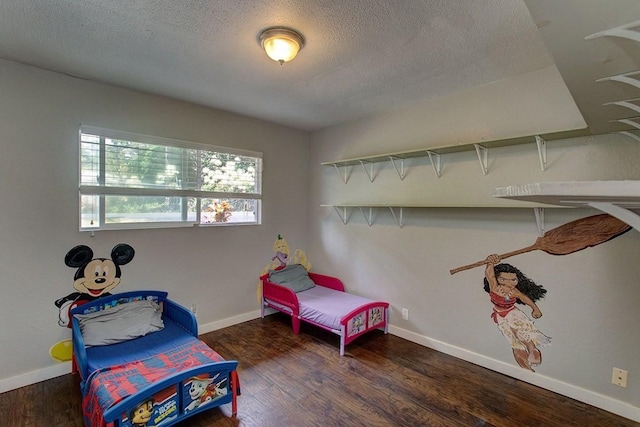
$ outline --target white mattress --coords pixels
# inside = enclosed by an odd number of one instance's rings
[[[320,286],[316,286],[312,288],[296,294],[298,298],[301,317],[332,329],[340,330],[341,326],[340,321],[342,317],[357,308],[374,301],[366,298]],[[271,301],[268,302],[287,311],[291,311],[289,309]]]

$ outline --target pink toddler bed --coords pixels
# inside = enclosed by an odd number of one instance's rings
[[[308,272],[299,264],[285,266],[279,270],[274,270],[260,277],[262,285],[261,317],[264,317],[266,307],[270,307],[291,316],[294,335],[299,333],[301,320],[340,335],[340,356],[344,355],[345,346],[358,337],[372,330],[379,329],[388,334],[388,303],[370,300],[363,297],[347,293],[341,280],[337,278]]]
[[[169,426],[201,411],[231,403],[233,416],[237,411],[237,397],[239,390],[236,361],[227,361],[197,337],[197,323],[192,312],[167,298],[167,292],[151,291],[135,291],[104,297],[72,309],[73,370],[80,375],[84,424],[88,427],[144,427]]]

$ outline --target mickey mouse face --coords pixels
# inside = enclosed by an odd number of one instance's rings
[[[77,278],[74,282],[74,288],[81,293],[85,293],[94,297],[98,297],[109,292],[120,283],[120,279],[119,274],[120,270],[112,260],[98,258],[92,260],[84,266],[82,276]]]
[[[100,258],[93,258],[93,251],[88,246],[82,245],[76,246],[68,252],[65,258],[65,264],[70,267],[78,268],[74,277],[74,288],[82,294],[86,294],[96,298],[106,294],[119,285],[121,273],[120,265],[125,265],[133,259],[135,252],[133,248],[126,244],[118,244],[112,250],[111,255],[112,259]]]

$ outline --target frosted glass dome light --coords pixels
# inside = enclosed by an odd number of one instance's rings
[[[280,63],[281,65],[294,59],[304,45],[304,37],[296,31],[288,28],[280,27],[271,27],[261,32],[259,36],[260,44],[270,58],[275,61]]]

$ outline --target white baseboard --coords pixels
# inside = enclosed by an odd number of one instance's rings
[[[418,344],[469,362],[551,391],[640,423],[640,409],[627,403],[542,375],[538,373],[534,373],[516,366],[481,355],[443,342],[426,337],[390,324],[389,333]]]
[[[507,363],[500,361],[403,329],[393,325],[389,325],[389,333],[418,344],[526,382],[604,410],[640,423],[640,409],[627,403],[536,373],[531,372]],[[8,391],[70,373],[71,369],[71,362],[64,362],[31,372],[0,380],[0,393]],[[261,317],[259,309],[236,316],[205,324],[199,325],[199,333],[203,334]],[[265,314],[272,314],[274,310],[270,310]]]
[[[71,362],[62,362],[48,367],[37,370],[1,380],[0,381],[0,393],[2,393],[53,378],[68,374],[71,372]]]
[[[198,328],[198,332],[200,335],[220,329],[231,326],[251,320],[255,319],[260,317],[260,310],[257,310],[249,312],[240,315],[205,324],[199,324]]]

